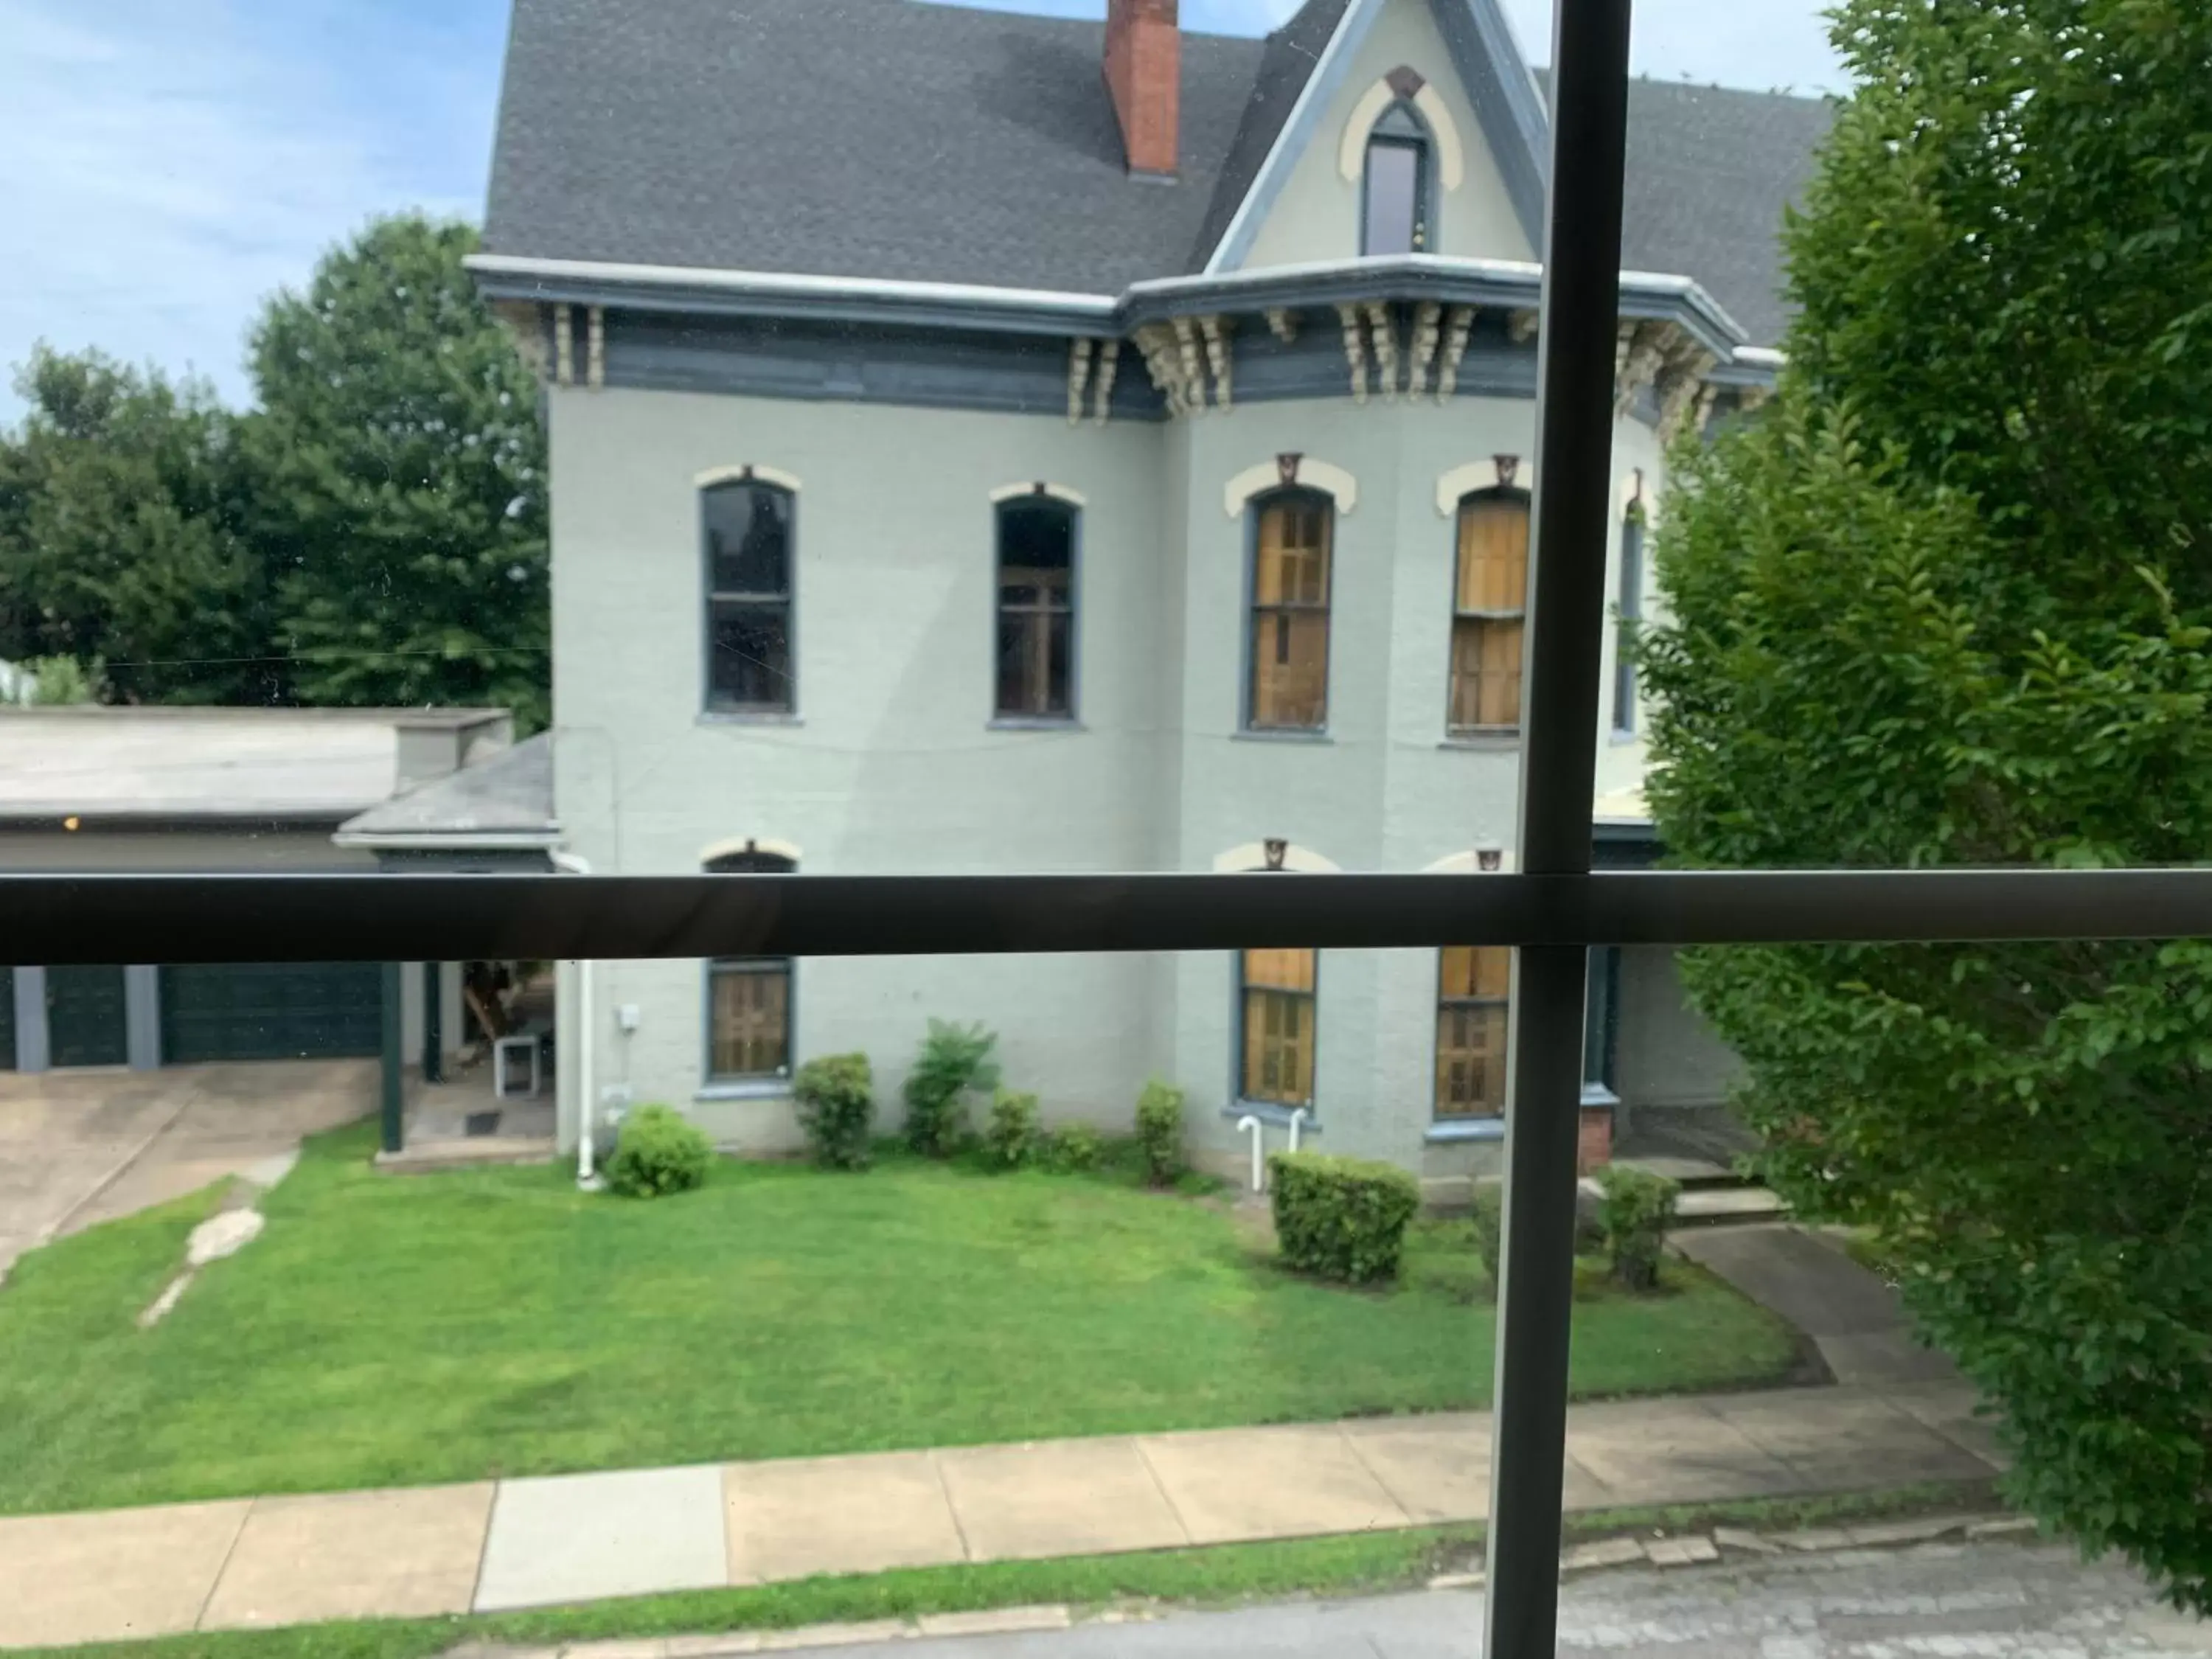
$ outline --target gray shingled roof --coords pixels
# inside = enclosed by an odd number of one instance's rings
[[[1102,25],[896,0],[515,0],[487,216],[485,248],[506,255],[1114,293],[1136,280],[1199,270],[1263,160],[1347,0],[1311,0],[1267,42],[1185,33],[1180,177],[1171,184],[1129,178],[1102,76]],[[1640,82],[1632,96],[1628,265],[1698,278],[1762,344],[1782,326],[1774,235],[1829,114],[1816,100]]]
[[[556,836],[558,828],[554,811],[551,735],[549,732],[519,743],[484,760],[433,781],[363,812],[341,825],[337,834],[342,842],[366,840],[391,844],[445,844],[475,837]]]

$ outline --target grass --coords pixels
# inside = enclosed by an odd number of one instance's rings
[[[579,1194],[558,1170],[510,1167],[399,1178],[371,1170],[365,1129],[313,1140],[295,1172],[264,1200],[268,1227],[242,1254],[205,1270],[166,1321],[143,1331],[133,1321],[172,1274],[212,1192],[84,1233],[23,1257],[0,1297],[0,1512],[21,1513],[232,1495],[412,1484],[540,1473],[1480,1407],[1491,1384],[1492,1310],[1464,1228],[1427,1226],[1414,1241],[1403,1285],[1386,1294],[1346,1291],[1296,1279],[1264,1261],[1222,1205],[1136,1191],[1110,1180],[891,1162],[860,1176],[724,1160],[701,1192],[651,1202]],[[1571,1386],[1583,1396],[1709,1389],[1775,1378],[1794,1356],[1789,1328],[1717,1282],[1686,1269],[1662,1297],[1595,1294],[1577,1307]]]
[[[546,1646],[602,1639],[771,1629],[1042,1603],[1068,1603],[1088,1611],[1125,1603],[1208,1607],[1293,1595],[1373,1594],[1420,1585],[1436,1573],[1479,1565],[1484,1528],[1474,1524],[1098,1557],[907,1570],[859,1577],[817,1578],[760,1588],[692,1591],[512,1613],[327,1624],[269,1631],[210,1632],[28,1652],[28,1659],[424,1659],[463,1641]],[[1987,1496],[1987,1488],[1936,1484],[1887,1492],[1618,1510],[1566,1517],[1568,1538],[1679,1533],[1726,1524],[1780,1530],[1968,1505]]]

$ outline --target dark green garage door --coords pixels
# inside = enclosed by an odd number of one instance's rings
[[[120,1066],[127,1060],[125,972],[121,966],[58,965],[46,969],[46,1006],[50,1063],[56,1067]]]
[[[14,1070],[16,1065],[14,999],[13,968],[0,967],[0,1070]]]
[[[161,973],[161,1055],[165,1063],[374,1055],[380,1052],[381,1011],[379,964],[343,963],[206,964],[164,967]]]

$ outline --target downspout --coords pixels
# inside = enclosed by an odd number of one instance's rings
[[[581,1190],[597,1190],[600,1184],[594,1170],[594,1095],[596,1085],[593,1048],[592,963],[582,960],[571,960],[576,977],[579,1030],[576,1051],[577,1059],[580,1131],[576,1183]],[[556,850],[549,855],[555,867],[567,873],[586,876],[592,874],[588,861],[577,854]]]

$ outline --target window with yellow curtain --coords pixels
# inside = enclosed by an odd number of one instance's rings
[[[1239,1097],[1246,1100],[1300,1107],[1312,1103],[1315,1056],[1316,951],[1310,949],[1250,950],[1242,953],[1240,999],[1243,1029]]]
[[[1436,1055],[1437,1077],[1434,1113],[1439,1119],[1498,1115],[1504,1110],[1511,953],[1510,946],[1446,947],[1442,951]]]
[[[1334,506],[1328,497],[1301,490],[1269,496],[1257,507],[1251,598],[1250,674],[1246,724],[1253,729],[1320,729],[1326,725],[1331,556]]]
[[[1497,489],[1464,496],[1459,507],[1448,729],[1452,735],[1516,731],[1520,724],[1522,634],[1525,614],[1530,507],[1528,495],[1521,490]]]
[[[708,963],[708,1050],[706,1069],[709,1083],[787,1076],[791,1067],[791,959],[787,957],[724,957]],[[708,873],[791,873],[797,868],[792,859],[750,848],[713,858],[705,866]]]

